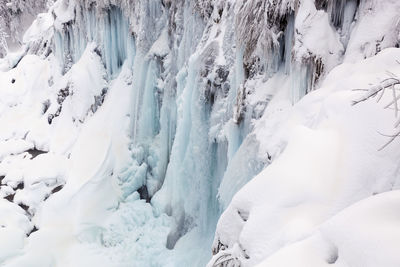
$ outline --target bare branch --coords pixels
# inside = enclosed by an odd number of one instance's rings
[[[398,119],[397,120],[394,125],[395,129],[396,128],[400,125],[400,118]]]
[[[379,96],[377,101],[380,101],[381,97],[383,96],[384,92],[385,89],[393,86],[396,85],[400,84],[400,80],[396,78],[391,78],[388,78],[382,81],[381,84],[374,86],[369,89],[367,93],[358,99],[354,101],[353,100],[353,105],[357,104],[361,102],[365,101],[370,98],[375,97],[379,92],[380,94],[380,96]]]
[[[378,97],[376,102],[378,103],[382,98],[384,94],[385,90],[385,86],[384,88],[383,85],[381,91],[377,93]]]
[[[398,104],[396,99],[397,99],[395,88],[395,87],[393,84],[392,87],[393,98],[395,101],[394,100],[395,115],[396,119],[398,116]]]
[[[396,138],[400,136],[400,130],[398,130],[396,134],[389,136],[391,135],[387,136],[389,135],[383,135],[386,136],[390,137],[390,140],[384,144],[381,148],[378,149],[378,151],[381,151],[394,141]]]
[[[381,100],[387,88],[390,88],[392,92],[392,99],[389,103],[384,106],[385,109],[393,109],[395,113],[395,116],[397,119],[394,125],[395,130],[400,126],[400,118],[398,118],[399,112],[399,107],[398,102],[400,99],[400,95],[396,95],[396,90],[399,90],[395,87],[400,84],[400,81],[394,73],[387,71],[388,76],[391,76],[381,81],[379,85],[372,86],[365,94],[351,104],[355,105],[359,103],[367,100],[376,96],[377,96],[377,103]],[[377,150],[380,151],[387,147],[390,144],[397,138],[400,136],[400,129],[397,129],[395,134],[391,135],[388,135],[380,133],[382,135],[391,138],[382,146]],[[354,89],[354,91],[367,91],[364,89]],[[400,61],[396,60],[396,62],[400,64]]]
[[[400,101],[400,95],[397,95],[399,96],[395,96],[397,97],[393,99],[385,106],[384,107],[385,109],[389,109],[391,105],[392,106],[396,101],[396,104],[399,99]]]
[[[352,89],[352,91],[369,91],[369,89]]]

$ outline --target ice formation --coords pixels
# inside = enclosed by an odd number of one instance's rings
[[[44,13],[40,13],[24,35],[22,48],[0,59],[0,197],[0,265],[8,267],[27,266],[47,267],[60,266],[266,266],[398,266],[400,262],[394,247],[398,239],[396,207],[398,203],[398,139],[383,151],[377,151],[388,138],[377,132],[392,133],[395,120],[392,112],[371,101],[365,101],[355,106],[350,105],[361,93],[355,89],[368,89],[389,77],[400,76],[400,65],[398,13],[400,3],[396,0],[377,1],[373,0],[252,0],[146,0],[128,1],[58,0]],[[381,234],[380,224],[387,224],[390,229]],[[374,254],[379,244],[388,248]],[[381,99],[389,101],[393,96],[387,93]],[[351,230],[351,241],[347,238],[346,228]],[[365,233],[371,234],[367,243]]]

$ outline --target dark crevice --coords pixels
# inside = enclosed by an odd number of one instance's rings
[[[23,203],[18,203],[18,207],[19,206],[23,209],[30,215],[31,215],[29,211],[29,206]]]
[[[52,195],[62,190],[65,185],[63,184],[61,185],[59,185],[55,187],[51,190],[50,194],[47,194],[44,199],[45,202],[51,195]]]
[[[20,190],[24,189],[24,182],[22,182],[18,183],[18,184],[15,188],[13,187],[14,190]]]
[[[143,185],[142,187],[137,190],[140,196],[140,199],[142,199],[146,201],[148,203],[150,203],[151,199],[150,194],[149,196],[148,190],[146,185]]]
[[[322,10],[327,11],[328,5],[328,4],[327,0],[315,0],[315,5],[318,10]]]
[[[238,214],[245,223],[248,219],[249,215],[250,214],[246,211],[240,210],[236,211],[238,212]]]
[[[7,195],[7,196],[3,198],[9,201],[9,202],[13,202],[14,200],[15,192],[14,194]]]
[[[28,237],[33,233],[39,230],[35,225],[32,230],[28,233],[27,232],[27,237]]]
[[[21,61],[24,56],[26,55],[26,50],[23,54],[23,55],[20,56],[14,65],[11,66],[11,69],[13,69],[17,67]]]
[[[51,194],[53,194],[59,192],[64,186],[65,185],[60,185],[52,189]]]
[[[47,151],[43,151],[35,148],[25,151],[27,152],[33,157],[30,159],[33,159],[42,154],[48,153]]]
[[[50,100],[46,100],[43,104],[42,114],[45,114],[48,110],[51,104]]]

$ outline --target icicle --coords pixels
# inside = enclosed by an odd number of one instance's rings
[[[55,32],[55,51],[58,58],[64,68],[68,69],[68,57],[74,63],[78,61],[89,42],[95,41],[99,46],[101,53],[109,78],[115,77],[119,72],[122,65],[129,55],[132,60],[133,56],[132,51],[134,47],[134,41],[129,28],[129,21],[123,14],[122,10],[115,6],[111,6],[105,13],[100,15],[96,13],[96,9],[92,8],[82,10],[78,21],[73,24],[69,23],[65,23],[62,31]],[[98,17],[102,18],[99,21]]]
[[[290,14],[288,17],[287,25],[285,30],[284,37],[284,58],[283,58],[285,73],[288,74],[290,73],[292,58],[292,53],[294,33],[294,15]]]
[[[356,14],[358,6],[359,5],[358,0],[348,0],[346,4],[345,9],[343,13],[343,20],[341,30],[341,40],[346,48],[350,37],[351,26],[354,20],[354,18]]]
[[[336,27],[339,28],[341,28],[343,21],[343,17],[346,4],[347,0],[331,0],[333,1],[328,1],[328,12],[330,15],[332,24]]]
[[[312,78],[311,72],[309,66],[310,65],[305,65],[298,63],[297,63],[292,66],[291,75],[292,84],[291,88],[292,102],[293,104],[297,102],[304,96],[305,96],[309,89]]]
[[[138,128],[137,131],[137,142],[139,141],[143,142],[147,139],[152,140],[159,131],[159,109],[157,98],[157,80],[159,76],[158,70],[155,62],[152,60],[149,64],[147,71],[145,80],[144,87],[140,88],[135,88],[138,90],[143,89],[143,96],[139,114]]]
[[[355,14],[359,4],[359,0],[331,0],[333,1],[328,1],[328,6],[327,10],[330,15],[331,21],[334,27],[335,27],[342,30],[348,31],[351,23],[353,21],[354,17]]]

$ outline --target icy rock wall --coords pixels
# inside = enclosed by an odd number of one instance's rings
[[[218,148],[214,148],[208,137],[210,112],[211,106],[202,89],[207,81],[205,77],[212,71],[217,50],[216,43],[205,52],[205,60],[200,54],[189,59],[200,39],[205,22],[198,16],[192,14],[194,8],[190,2],[182,3],[185,8],[178,8],[178,2],[168,8],[157,1],[138,2],[141,17],[136,17],[128,7],[128,17],[115,5],[100,6],[93,2],[81,6],[79,2],[71,10],[76,16],[62,20],[55,21],[56,29],[54,50],[65,72],[78,60],[89,42],[94,42],[98,44],[97,52],[102,58],[110,80],[118,76],[122,64],[125,60],[132,72],[126,83],[132,88],[128,97],[131,101],[129,116],[130,120],[132,163],[126,170],[119,174],[117,182],[121,189],[121,196],[123,200],[138,191],[141,198],[151,203],[158,209],[177,219],[166,242],[166,247],[172,249],[179,238],[197,225],[209,237],[219,212],[216,198],[218,183],[213,180],[212,164],[219,166],[219,160],[225,161],[224,154],[216,155]],[[71,9],[71,3],[60,2],[53,10],[54,14]],[[226,70],[222,70],[222,76],[227,76]],[[204,77],[199,77],[201,71]]]
[[[176,219],[176,226],[169,237],[167,246],[171,248],[180,237],[196,225],[206,231],[219,215],[221,206],[226,206],[235,192],[262,168],[267,161],[255,157],[248,159],[242,155],[236,161],[249,161],[250,165],[240,174],[235,186],[227,182],[223,183],[219,191],[220,203],[216,199],[220,183],[225,175],[233,176],[235,156],[239,148],[252,128],[252,121],[257,118],[246,98],[251,91],[245,82],[260,78],[266,80],[280,74],[288,75],[291,102],[296,102],[315,87],[326,72],[341,62],[347,45],[359,1],[292,1],[178,1],[92,2],[59,2],[59,7],[54,8],[56,31],[54,39],[54,50],[66,72],[78,59],[89,42],[96,42],[109,78],[115,78],[125,60],[131,65],[132,72],[131,111],[132,156],[135,164],[119,178],[124,198],[139,190],[142,197]],[[60,12],[68,10],[72,14],[70,18],[63,18]],[[250,137],[246,143],[258,143]],[[256,154],[257,145],[252,145],[254,150],[251,154]],[[265,107],[266,103],[256,103]]]
[[[67,2],[59,1],[51,11],[55,19],[54,52],[65,74],[79,60],[87,45],[92,42],[98,45],[94,51],[101,57],[110,81],[117,78],[124,62],[132,72],[125,82],[132,89],[127,96],[130,100],[130,137],[131,165],[117,176],[122,201],[138,191],[141,198],[152,204],[156,210],[166,213],[174,218],[171,230],[166,242],[166,247],[172,249],[181,237],[194,229],[206,240],[205,247],[209,248],[216,222],[222,207],[217,198],[219,185],[230,161],[251,129],[251,113],[247,113],[245,107],[245,89],[243,85],[246,78],[242,57],[244,49],[230,45],[237,42],[235,35],[235,4],[230,2],[219,2],[218,10],[211,6],[211,13],[202,13],[202,5],[190,1],[174,2],[145,1],[127,5],[123,13],[121,8],[125,3],[104,4],[93,2]],[[225,204],[239,187],[261,170],[264,163],[253,153],[257,148],[256,140],[252,140],[253,145],[246,157],[252,162],[250,166],[240,156],[236,161],[245,166],[240,174],[242,182],[233,187],[226,195]]]
[[[179,237],[196,224],[203,225],[204,229],[208,228],[199,218],[206,220],[210,205],[218,206],[215,199],[218,182],[214,185],[211,167],[212,157],[214,164],[217,157],[212,150],[219,150],[209,142],[208,132],[211,101],[202,89],[207,81],[205,78],[212,70],[217,51],[216,43],[207,50],[204,60],[200,55],[192,58],[187,67],[188,57],[193,53],[202,33],[204,23],[201,18],[192,14],[194,8],[191,3],[183,3],[185,8],[179,10],[176,3],[169,7],[162,7],[158,1],[138,3],[142,12],[140,18],[132,17],[130,25],[120,9],[115,6],[98,6],[94,3],[88,4],[88,8],[78,5],[74,7],[73,12],[80,12],[71,20],[60,22],[55,35],[55,51],[65,72],[79,59],[87,43],[93,41],[99,44],[98,51],[101,55],[110,79],[116,76],[125,58],[132,69],[131,86],[131,133],[134,164],[118,178],[125,198],[139,189],[141,197],[148,201],[162,188],[153,202],[171,215],[176,216],[178,224],[172,233],[167,246],[172,248]],[[158,18],[160,25],[170,19],[170,26],[157,31],[157,26],[151,28],[157,38],[152,38],[147,27]],[[221,70],[224,83],[228,75],[227,70]],[[70,9],[71,4],[65,6],[61,3],[59,8]],[[187,194],[201,197],[187,199]],[[163,17],[156,13],[164,10]],[[134,32],[135,27],[139,28],[139,33]],[[60,12],[56,7],[53,12]],[[215,212],[214,219],[219,214]],[[199,71],[204,77],[200,78]]]

